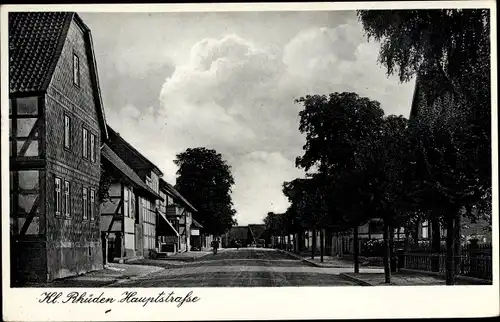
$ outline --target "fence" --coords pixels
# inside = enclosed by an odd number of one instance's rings
[[[492,243],[478,244],[471,243],[462,245],[460,255],[454,257],[456,269],[456,273],[460,275],[485,279],[492,280]],[[435,252],[427,246],[417,246],[413,245],[408,252],[403,252],[404,259],[400,266],[405,268],[426,271],[431,271],[445,273],[446,263],[446,249],[445,245],[441,245],[439,252]]]

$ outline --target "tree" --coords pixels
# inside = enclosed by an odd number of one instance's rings
[[[392,257],[392,236],[395,227],[399,226],[401,221],[407,219],[405,211],[406,206],[400,207],[404,198],[401,193],[404,182],[403,178],[405,167],[402,163],[405,152],[404,148],[406,139],[407,119],[401,116],[390,115],[384,119],[379,129],[373,137],[371,141],[364,141],[359,143],[359,148],[356,157],[355,163],[359,168],[360,174],[364,179],[364,183],[361,187],[363,193],[367,196],[370,207],[374,217],[382,219],[384,224],[384,260],[385,282],[390,284],[391,278],[391,268],[390,261]]]
[[[306,143],[303,148],[304,154],[296,159],[296,165],[308,171],[315,167],[323,192],[319,194],[326,197],[321,199],[326,202],[327,215],[329,222],[342,222],[347,223],[354,229],[354,244],[355,272],[359,271],[358,255],[359,251],[357,227],[369,218],[370,214],[365,203],[366,196],[361,194],[361,186],[355,179],[363,179],[358,174],[357,166],[355,162],[360,142],[371,141],[380,127],[384,113],[379,103],[353,93],[345,92],[326,95],[317,95],[302,97],[295,102],[304,104],[304,108],[299,114],[300,119],[299,130],[306,135]]]
[[[272,238],[276,237],[280,230],[280,224],[278,215],[273,212],[268,212],[266,217],[264,218],[264,222],[266,229],[270,234]]]
[[[381,43],[379,58],[380,63],[387,68],[388,76],[397,73],[402,82],[409,81],[417,73],[437,72],[448,81],[448,85],[456,94],[465,95],[468,100],[478,95],[472,90],[485,83],[484,79],[489,78],[490,32],[490,12],[486,9],[431,9],[429,10],[359,10],[358,15],[368,40],[374,39]]]
[[[470,130],[467,134],[467,141],[471,147],[477,147],[474,154],[478,178],[484,183],[491,185],[491,105],[490,26],[490,11],[486,9],[434,9],[430,10],[360,10],[357,15],[361,21],[368,40],[373,39],[380,42],[379,62],[386,67],[389,76],[397,72],[401,82],[407,82],[417,74],[427,97],[427,105],[433,107],[427,114],[435,115],[443,111],[435,111],[434,101],[445,96],[454,98],[443,108],[449,111],[460,111],[464,123],[468,123]]]
[[[475,153],[467,148],[466,140],[456,140],[462,131],[466,131],[467,127],[460,123],[444,122],[438,122],[430,124],[421,122],[414,130],[413,139],[415,143],[416,157],[415,162],[421,165],[413,184],[414,188],[413,197],[419,200],[430,216],[436,217],[445,224],[447,234],[446,238],[447,252],[447,284],[453,284],[455,280],[455,264],[454,260],[458,241],[456,234],[460,228],[460,212],[462,208],[480,204],[487,200],[486,196],[491,186],[480,184],[475,163],[471,157]]]
[[[454,255],[460,245],[456,235],[460,225],[460,209],[487,202],[491,189],[491,148],[490,35],[490,13],[487,9],[469,10],[454,9],[433,10],[358,11],[358,16],[362,22],[367,37],[382,42],[378,61],[387,68],[388,75],[397,72],[402,83],[417,75],[417,83],[415,99],[418,103],[412,112],[415,119],[412,126],[415,162],[421,165],[416,167],[415,191],[412,195],[428,208],[428,215],[434,217],[441,213],[440,219],[447,225],[447,284],[454,284]]]
[[[290,223],[294,223],[296,228],[299,222],[301,226],[302,226],[312,229],[312,238],[313,242],[311,256],[314,259],[316,248],[316,235],[317,229],[323,229],[324,218],[327,216],[328,209],[326,207],[326,185],[321,181],[320,176],[317,174],[305,179],[296,179],[290,182],[285,182],[283,185],[283,191],[291,203],[292,205],[288,214],[288,219]],[[323,252],[322,243],[321,246],[321,252]]]
[[[187,199],[191,202],[198,211],[196,217],[204,227],[203,231],[210,234],[221,235],[228,231],[236,222],[234,218],[236,212],[233,208],[231,193],[234,180],[231,172],[231,168],[223,158],[221,154],[213,150],[202,147],[192,149],[190,148],[179,154],[174,162],[179,168],[177,172],[176,189]]]

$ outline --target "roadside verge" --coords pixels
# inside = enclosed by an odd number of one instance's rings
[[[279,249],[275,249],[278,251],[289,256],[302,261],[303,262],[311,266],[326,268],[348,268],[353,267],[353,263],[347,263],[345,262],[340,260],[330,259],[323,263],[319,263],[313,260],[309,259],[306,258],[294,253],[287,251]]]

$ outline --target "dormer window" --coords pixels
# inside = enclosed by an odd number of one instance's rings
[[[73,84],[79,87],[80,85],[80,69],[79,58],[77,54],[74,54],[73,57]]]

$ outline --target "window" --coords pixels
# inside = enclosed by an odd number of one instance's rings
[[[40,128],[40,122],[38,117],[38,97],[27,97],[25,98],[12,99],[8,101],[11,108],[11,113],[9,119],[9,138],[10,142],[9,147],[9,155],[15,157],[35,157],[39,156],[40,138],[39,132]]]
[[[87,196],[88,192],[86,187],[83,187],[82,190],[82,206],[83,220],[87,220],[88,218],[88,200]]]
[[[95,219],[95,191],[94,189],[90,189],[90,219],[93,220]]]
[[[61,199],[62,201],[61,194],[61,179],[56,177],[55,180],[55,211],[56,215],[60,215],[61,213]]]
[[[71,147],[70,144],[71,134],[70,136],[71,130],[71,121],[69,116],[68,115],[64,115],[64,147],[68,149]]]
[[[427,239],[429,236],[429,230],[428,232],[429,225],[428,221],[423,221],[422,224],[422,237],[423,239]]]
[[[11,231],[13,234],[26,235],[37,235],[40,231],[40,182],[40,174],[39,170],[20,170],[18,171],[10,171],[10,209]]]
[[[18,98],[16,104],[17,102],[17,115],[32,115],[34,116],[38,114],[38,97],[27,97],[25,98]]]
[[[82,145],[83,156],[84,158],[88,158],[88,130],[85,128],[83,128],[82,136],[83,136],[82,141],[83,147]]]
[[[95,157],[95,135],[91,133],[90,136],[90,151],[91,161],[94,162],[95,162],[96,158]]]
[[[73,56],[73,84],[79,87],[80,85],[80,71],[79,58],[75,53]]]
[[[70,182],[69,182],[65,180],[64,183],[64,207],[65,215],[66,217],[70,217],[71,213],[70,204]]]

